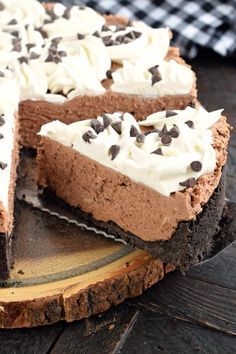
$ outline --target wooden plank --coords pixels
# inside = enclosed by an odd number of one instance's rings
[[[51,347],[53,346],[55,342],[64,330],[65,324],[62,322],[53,326],[47,326],[43,327],[33,328],[30,331],[26,329],[18,330],[0,330],[0,350],[1,354],[24,354],[28,353],[41,354],[49,352]]]
[[[155,353],[176,354],[189,354],[198,352],[202,354],[231,354],[235,353],[236,341],[236,337],[231,336],[227,336],[222,333],[178,320],[154,313],[143,311],[134,325],[133,329],[122,347],[119,353],[126,354],[151,354]]]
[[[159,285],[155,286],[145,293],[142,298],[133,301],[139,309],[140,306],[152,312],[160,314],[165,314],[171,317],[180,319],[216,329],[226,333],[236,335],[236,290],[226,289],[219,286],[183,276],[176,272],[177,273],[168,275]]]
[[[192,282],[195,279],[201,280],[210,283],[224,287],[229,289],[236,290],[236,271],[235,273],[236,265],[236,242],[235,242],[229,246],[225,249],[218,255],[213,258],[212,260],[194,267],[187,273],[187,277],[192,278]]]
[[[52,351],[52,353],[58,354],[71,353],[95,354],[100,353],[106,354],[111,353],[116,350],[117,347],[122,346],[123,343],[132,329],[135,322],[138,317],[138,311],[134,308],[125,305],[121,305],[114,309],[112,309],[105,313],[99,316],[90,318],[80,322],[75,322],[68,325],[56,344]]]

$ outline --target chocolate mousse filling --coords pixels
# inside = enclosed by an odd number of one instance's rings
[[[96,220],[90,213],[86,213],[77,207],[72,207],[59,198],[48,188],[44,189],[43,193],[43,197],[61,205],[66,209],[73,213],[80,222],[84,221],[87,225],[95,227],[106,232],[124,240],[128,243],[136,247],[144,250],[164,262],[173,264],[182,271],[186,271],[191,266],[198,263],[208,257],[212,252],[215,246],[215,241],[214,237],[218,230],[225,202],[225,172],[224,169],[218,186],[209,200],[204,206],[202,212],[198,214],[194,220],[189,221],[179,222],[177,228],[169,240],[145,241],[130,232],[124,230],[115,223],[111,221],[105,222]]]

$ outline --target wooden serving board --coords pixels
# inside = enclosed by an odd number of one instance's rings
[[[165,266],[160,260],[155,260],[144,251],[136,250],[131,247],[85,230],[58,218],[47,214],[30,206],[23,202],[17,201],[16,206],[17,211],[15,237],[13,244],[13,253],[14,263],[9,280],[0,283],[0,327],[7,328],[29,327],[54,323],[61,320],[71,321],[84,318],[103,312],[113,305],[117,305],[125,299],[139,295],[146,289],[164,277],[165,272],[172,270],[172,266]],[[20,181],[32,178],[32,171],[27,160],[21,165]]]

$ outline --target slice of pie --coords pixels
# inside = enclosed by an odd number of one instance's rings
[[[41,138],[38,153],[39,172],[38,177],[39,185],[56,197],[76,214],[108,232],[113,234],[138,247],[146,250],[163,261],[172,263],[183,269],[201,260],[211,249],[213,236],[218,225],[224,205],[224,178],[223,167],[226,161],[229,135],[229,128],[225,118],[221,116],[221,110],[209,113],[201,107],[197,109],[188,107],[184,110],[168,110],[152,114],[139,124],[130,113],[104,114],[94,119],[85,120],[68,125],[56,120],[43,126],[39,134]]]

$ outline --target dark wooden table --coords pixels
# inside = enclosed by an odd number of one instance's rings
[[[209,261],[193,268],[184,276],[177,272],[169,275],[162,281],[138,298],[127,301],[121,305],[99,316],[69,324],[61,323],[51,326],[31,329],[11,330],[0,330],[0,353],[86,353],[90,354],[121,353],[133,354],[146,353],[208,353],[236,353],[236,243],[233,243]],[[224,107],[231,124],[236,126],[236,69],[232,60],[223,59],[211,53],[203,52],[191,63],[198,76],[199,99],[208,110]],[[236,238],[236,192],[236,135],[234,131],[230,142],[227,184],[227,196],[232,201],[231,208],[234,212],[235,220],[229,220],[228,230],[232,238]]]

